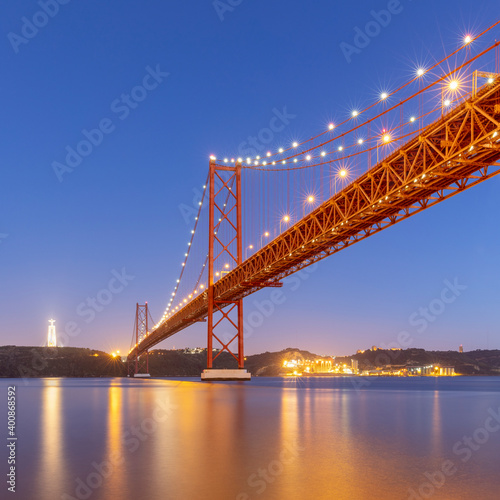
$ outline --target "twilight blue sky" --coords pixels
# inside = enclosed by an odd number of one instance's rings
[[[280,0],[245,0],[225,11],[220,0],[218,14],[212,0],[153,0],[146,2],[71,0],[55,9],[53,1],[7,0],[0,19],[2,75],[2,104],[0,162],[0,344],[41,345],[45,339],[48,318],[55,317],[59,331],[72,321],[77,333],[68,345],[126,351],[130,345],[136,302],[148,301],[155,319],[161,315],[173,286],[191,229],[185,222],[178,206],[192,203],[193,191],[205,182],[209,153],[238,151],[238,144],[268,125],[274,108],[286,108],[296,117],[269,147],[275,148],[295,137],[305,138],[324,129],[331,115],[345,113],[351,104],[373,98],[380,86],[411,72],[418,61],[434,59],[455,48],[466,31],[479,32],[499,17],[498,0],[468,1],[402,0],[387,26],[347,63],[339,44],[353,42],[356,27],[363,28],[376,12],[398,1],[377,0],[348,2]],[[285,301],[247,333],[246,350],[248,354],[294,346],[325,354],[349,354],[357,349],[396,341],[400,331],[407,331],[414,346],[436,349],[500,348],[499,230],[495,214],[500,208],[500,179],[495,178],[320,263],[306,280],[285,282]],[[107,130],[99,144],[71,172],[55,173],[53,162],[65,163],[67,145],[73,148],[84,138],[82,132],[100,126]],[[174,336],[159,347],[206,346],[205,325],[199,325]],[[145,81],[150,90],[126,107],[116,100],[144,81],[149,69],[161,72]],[[436,301],[445,287],[445,279],[467,287],[441,310]],[[246,316],[262,307],[272,291],[265,290],[245,300]],[[53,16],[36,33],[22,18],[44,24],[40,3],[46,3]],[[112,301],[91,315],[84,301],[98,295]],[[424,321],[418,309],[433,304],[441,313]],[[125,269],[124,286],[110,280]]]

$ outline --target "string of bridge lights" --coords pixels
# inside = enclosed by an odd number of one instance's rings
[[[301,143],[294,141],[288,149],[280,148],[276,152],[268,151],[264,157],[258,155],[254,158],[223,158],[224,163],[234,163],[247,164],[242,168],[249,168],[285,165],[289,162],[295,164],[299,162],[308,162],[319,157],[324,158],[328,155],[358,146],[367,145],[373,140],[377,140],[378,136],[368,139],[359,136],[354,143],[349,145],[342,144],[330,151],[323,150],[315,157],[312,152],[332,142],[340,139],[375,120],[447,78],[456,73],[458,69],[453,70],[424,89],[386,110],[343,133],[329,139],[324,143],[284,158],[277,159],[276,156],[282,155],[301,147],[326,134],[331,133],[352,120],[357,118],[376,106],[386,101],[414,82],[420,79],[481,37],[500,23],[499,20],[477,36],[465,35],[461,46],[443,59],[428,68],[420,67],[416,69],[414,77],[392,92],[382,92],[376,102],[361,110],[352,110],[349,117],[338,124],[330,123],[326,129],[315,136]],[[207,260],[203,265],[199,278],[192,293],[180,301],[177,306],[173,306],[192,246],[208,184],[208,177],[203,187],[203,191],[197,214],[184,260],[181,265],[181,271],[166,309],[160,321],[153,327],[153,331],[195,296],[203,292],[206,286],[199,283],[206,265]],[[387,145],[419,131],[415,130],[408,134],[395,138],[393,134],[398,128],[414,123],[425,116],[434,112],[442,106],[446,108],[450,107],[456,99],[444,99],[440,106],[420,116],[412,115],[407,122],[389,130],[383,129],[379,143]],[[461,81],[457,77],[446,82],[447,89],[451,92],[459,91],[461,87]],[[376,146],[336,159],[338,161],[376,149],[379,145],[377,141]],[[341,178],[348,177],[350,173],[343,167],[338,173]],[[492,84],[494,80],[493,75],[486,79],[488,84]],[[319,164],[309,164],[296,168],[309,168]],[[476,59],[479,55],[460,66],[466,66]],[[217,161],[216,155],[211,155],[210,160]],[[311,202],[310,195],[307,200]],[[330,162],[326,161],[320,165]]]
[[[198,204],[198,212],[195,218],[195,222],[193,230],[191,232],[191,237],[188,243],[188,248],[181,266],[181,271],[178,279],[177,280],[169,302],[160,321],[153,327],[152,331],[158,328],[161,324],[178,310],[184,304],[188,303],[193,297],[203,293],[206,287],[203,283],[200,284],[201,279],[208,260],[208,255],[205,261],[200,272],[200,274],[192,292],[179,302],[177,306],[173,307],[173,302],[177,294],[192,246],[192,245],[197,228],[209,180],[209,176],[207,176],[206,182],[203,186],[203,190],[201,200]],[[223,205],[223,207],[226,207],[228,199]],[[230,268],[227,263],[224,268]],[[214,274],[219,277],[219,271]],[[220,217],[218,221],[222,221]]]
[[[307,140],[302,142],[294,141],[290,148],[279,148],[276,152],[268,151],[265,156],[248,157],[245,159],[241,157],[235,158],[224,157],[223,163],[240,163],[245,168],[263,167],[281,165],[286,165],[290,162],[295,164],[299,162],[309,162],[314,158],[311,152],[334,141],[338,140],[372,122],[389,112],[405,103],[408,99],[402,101],[391,108],[380,113],[376,116],[340,134],[329,139],[323,144],[312,147],[308,150],[279,159],[274,157],[281,155],[305,145],[322,136],[335,130],[364,114],[377,105],[386,101],[414,82],[420,79],[461,51],[469,47],[471,43],[477,40],[500,23],[499,20],[477,36],[468,34],[464,36],[460,47],[444,58],[428,68],[420,67],[416,69],[414,77],[392,92],[382,92],[376,102],[361,110],[353,110],[348,118],[338,124],[330,123],[327,129]],[[459,79],[453,78],[446,84],[448,91],[455,92],[460,90],[461,83]],[[381,143],[386,144],[393,142],[389,131],[384,130],[381,135]],[[446,99],[442,101],[443,107],[448,108],[453,104],[453,99]],[[405,124],[414,124],[419,117],[412,115]],[[356,142],[358,146],[362,145],[366,140],[359,137]],[[345,149],[345,145],[336,146],[336,151],[341,152]],[[334,152],[321,151],[322,158]],[[435,85],[445,78],[440,78],[430,86]],[[210,155],[211,160],[217,160],[216,155]],[[488,83],[493,83],[494,79],[490,76]],[[410,97],[412,98],[420,94],[422,90]],[[453,75],[457,70],[450,72],[447,76]],[[311,163],[310,167],[317,166]],[[345,158],[336,158],[340,160]]]
[[[152,331],[158,328],[173,312],[170,311],[171,307],[173,311],[178,309],[184,303],[188,303],[186,298],[181,301],[177,307],[173,307],[173,302],[176,296],[187,262],[192,246],[192,245],[197,228],[209,180],[209,176],[208,176],[203,188],[201,199],[198,203],[198,211],[196,216],[193,229],[191,231],[191,235],[186,253],[184,255],[184,260],[181,264],[181,271],[179,277],[176,281],[176,283],[170,299],[162,317],[158,323],[154,325]],[[202,292],[205,287],[201,284],[195,288],[192,293],[188,296],[190,300],[192,296]],[[205,267],[204,263],[203,267]]]

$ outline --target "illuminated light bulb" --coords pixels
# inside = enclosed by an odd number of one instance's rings
[[[261,157],[260,156],[256,156],[256,159],[259,160],[260,160]]]
[[[383,100],[387,99],[388,95],[386,92],[383,92],[380,97],[381,97],[381,100]]]
[[[358,116],[359,112],[358,114],[358,111],[354,110],[353,112],[352,110],[352,117],[354,117]]]
[[[358,141],[358,144],[362,145],[361,144],[363,143],[363,139],[359,138],[361,139],[358,139],[357,143]]]
[[[207,186],[205,185],[204,184],[203,189],[206,189]]]
[[[213,155],[211,155],[210,158],[212,160],[216,160],[216,157]]]
[[[410,122],[414,123],[413,122],[415,121],[415,117],[413,115],[410,119]]]
[[[297,163],[298,161],[298,160],[296,157],[294,160],[294,163]]]
[[[269,232],[265,232],[264,235],[265,237],[269,237]]]
[[[283,159],[282,164],[286,164],[286,160],[284,160]]]
[[[231,162],[234,163],[235,161],[235,159],[233,158],[231,158]]]
[[[293,142],[293,146],[294,148],[298,147],[298,143],[297,142]]]
[[[254,165],[259,165],[259,163],[260,162],[256,161],[255,160]]]
[[[471,35],[466,35],[463,40],[465,45],[469,44],[472,42],[472,38]]]
[[[343,146],[339,146],[338,149],[338,151],[342,151],[343,150]]]
[[[450,90],[456,90],[458,87],[458,81],[454,80],[450,82],[449,85]]]
[[[264,160],[262,164],[265,166],[267,165],[267,162],[265,161]]]
[[[200,288],[203,289],[204,287],[203,283],[202,285],[201,283]]]
[[[492,84],[494,82],[494,78],[493,77],[489,77],[491,78],[488,78],[487,82],[488,84]]]
[[[229,264],[226,263],[224,267],[227,269],[230,267]]]
[[[422,76],[425,72],[426,71],[422,68],[419,68],[417,71],[417,75],[418,77]]]
[[[176,280],[178,284],[180,281],[179,279]]]
[[[183,302],[186,303],[187,303],[187,299],[184,299]]]
[[[170,294],[173,296],[175,296],[175,293]]]
[[[283,148],[279,148],[279,153],[283,153]]]
[[[342,177],[346,177],[347,175],[347,171],[344,169],[343,169],[339,171],[339,175]]]
[[[326,152],[324,151],[322,151],[321,154],[322,157],[326,156]]]
[[[449,99],[446,99],[443,104],[447,107],[450,106],[451,102]]]
[[[390,135],[387,134],[383,136],[383,141],[387,143],[388,142],[391,140]]]
[[[193,230],[190,232],[193,234],[196,232]]]
[[[311,160],[311,155],[307,155],[306,158],[306,160],[309,160],[307,161]]]
[[[272,165],[275,165],[277,163],[274,161],[273,160]]]
[[[271,152],[267,152],[267,156],[270,157],[271,156]]]
[[[310,203],[314,202],[314,198],[315,200],[314,196],[308,196],[307,201]]]
[[[287,215],[286,214],[283,218],[284,223],[285,222],[288,222],[290,219],[291,218]]]
[[[182,263],[182,266],[185,266],[185,263]]]
[[[228,163],[228,159],[226,157],[224,160],[225,163]]]
[[[215,276],[219,276],[219,272],[217,272],[216,271]]]
[[[333,130],[335,126],[334,125],[333,123],[330,123],[328,128],[330,129],[328,130]]]
[[[253,245],[249,245],[249,248],[252,249],[253,249]]]
[[[249,157],[247,157],[246,161],[247,163],[251,163],[251,158]]]

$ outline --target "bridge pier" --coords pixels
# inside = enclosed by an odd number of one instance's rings
[[[202,372],[201,377],[201,381],[242,381],[251,380],[251,375],[246,369],[242,368],[240,369],[206,369]]]
[[[242,248],[241,163],[237,161],[234,166],[218,165],[215,160],[211,160],[209,167],[209,238],[208,261],[208,308],[207,369],[201,374],[201,380],[205,381],[216,380],[248,380],[252,377],[244,368],[243,335],[243,299],[231,300],[217,299],[214,295],[215,275],[222,279],[224,275],[242,264],[243,255]],[[238,369],[213,369],[213,361],[224,351],[228,352],[238,364]],[[216,328],[221,327],[232,332],[226,341]],[[214,357],[213,351],[214,340],[222,346]],[[238,352],[233,352],[234,341]]]

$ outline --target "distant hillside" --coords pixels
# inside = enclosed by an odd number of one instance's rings
[[[3,346],[0,350],[0,377],[118,377],[127,375],[127,364],[102,351],[83,348],[54,348]],[[346,357],[337,357],[335,362],[350,365],[350,359],[357,359],[360,371],[378,369],[390,366],[423,366],[433,364],[454,367],[457,374],[466,375],[500,375],[500,350],[480,350],[463,353],[452,351],[425,351],[424,349],[386,350],[369,350]],[[155,349],[149,353],[149,373],[154,377],[199,377],[206,365],[206,349],[193,353],[188,351]],[[323,357],[294,347],[277,352],[267,352],[246,357],[245,366],[253,376],[278,376],[282,374],[284,361],[293,360],[315,360]],[[236,368],[237,364],[234,358],[226,352],[222,352],[214,362],[214,368]]]
[[[345,362],[351,359],[358,360],[360,370],[367,370],[381,368],[388,366],[419,366],[435,364],[454,367],[457,374],[464,375],[500,375],[500,350],[479,350],[461,353],[454,351],[427,351],[423,349],[412,348],[404,350],[369,350],[347,357],[337,357],[335,360]]]
[[[151,350],[149,358],[149,367],[151,376],[187,376],[198,377],[206,367],[206,360],[207,358],[206,349],[201,352],[193,354],[185,353],[181,350],[163,350]],[[245,368],[254,376],[278,376],[282,370],[284,360],[293,359],[308,359],[313,360],[321,357],[309,352],[293,348],[289,348],[279,352],[266,352],[261,354],[248,356],[245,359]],[[214,368],[237,368],[237,364],[234,358],[226,352],[222,352],[217,358],[214,363]]]
[[[0,350],[0,377],[16,378],[21,377],[111,377],[127,375],[127,364],[105,352],[83,348],[77,348],[65,347],[61,348],[2,346]],[[206,367],[207,354],[205,349],[194,354],[187,353],[182,350],[168,350],[156,349],[149,352],[149,373],[154,377],[198,377]],[[260,354],[246,357],[245,366],[254,376],[279,376],[284,359],[315,359],[320,357],[314,354],[296,349],[287,349],[280,352]],[[214,362],[214,368],[236,368],[237,364],[234,358],[227,352],[222,352]]]
[[[114,358],[105,352],[83,348],[61,347],[45,348],[47,347],[2,346],[0,350],[0,377],[14,378],[19,377],[105,377],[126,376],[125,366],[119,358]]]

